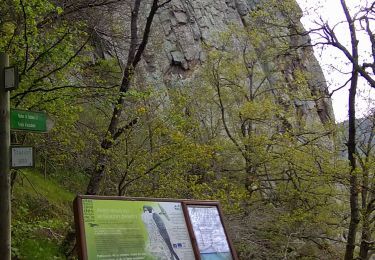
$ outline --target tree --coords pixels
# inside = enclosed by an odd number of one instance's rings
[[[356,120],[357,133],[357,146],[356,151],[358,162],[361,172],[361,188],[360,192],[361,196],[361,212],[362,216],[361,219],[362,223],[361,238],[360,251],[359,253],[360,259],[369,259],[372,254],[370,253],[373,247],[373,229],[375,221],[373,217],[375,209],[374,202],[375,198],[374,183],[374,157],[375,153],[374,148],[375,138],[374,140],[375,128],[374,114],[372,110],[363,120]]]
[[[53,130],[45,135],[34,136],[33,140],[38,152],[42,153],[45,160],[49,156],[49,162],[58,164],[65,159],[80,150],[79,146],[68,145],[71,137],[68,133],[75,133],[74,124],[77,120],[82,109],[82,98],[86,99],[101,88],[103,92],[113,87],[107,82],[98,87],[96,82],[86,80],[85,74],[92,66],[90,53],[91,49],[90,45],[92,38],[92,34],[87,28],[87,24],[73,17],[73,9],[64,10],[60,4],[45,0],[41,1],[22,1],[5,1],[1,2],[0,41],[0,50],[9,53],[13,64],[18,64],[20,84],[19,88],[11,92],[11,99],[12,107],[26,109],[46,111],[55,124]],[[32,134],[21,132],[12,132],[12,142],[21,144]],[[102,1],[102,5],[106,4],[112,1]],[[85,7],[84,3],[80,3],[81,9]]]
[[[157,10],[171,1],[168,0],[160,4],[158,0],[153,1],[147,17],[145,26],[140,39],[139,38],[140,31],[138,27],[140,10],[141,4],[141,0],[134,0],[131,12],[130,31],[131,32],[130,39],[130,45],[128,51],[127,61],[123,71],[123,75],[119,89],[117,101],[114,103],[114,107],[110,122],[104,138],[101,143],[97,159],[95,168],[91,176],[90,181],[87,187],[86,194],[97,194],[99,191],[101,181],[105,174],[106,166],[108,159],[107,151],[111,149],[114,143],[124,132],[126,130],[130,128],[137,123],[138,118],[135,118],[126,124],[121,126],[119,125],[121,122],[121,117],[125,109],[125,100],[124,96],[128,91],[131,85],[135,71],[149,40],[151,28]]]
[[[110,62],[97,62],[93,57],[91,45],[95,34],[84,19],[78,19],[78,12],[89,9],[108,7],[121,1],[116,0],[91,1],[59,1],[37,0],[0,1],[0,51],[10,53],[11,63],[18,65],[20,83],[19,88],[11,92],[11,106],[16,108],[46,111],[54,123],[54,128],[48,134],[40,135],[35,135],[31,133],[17,132],[12,133],[12,143],[35,145],[37,152],[37,165],[41,155],[45,162],[56,168],[67,167],[73,165],[77,155],[90,149],[87,139],[81,139],[81,130],[77,122],[82,110],[102,96],[108,96],[110,91],[120,84],[107,79],[117,73],[112,67],[110,73],[106,73],[107,78],[102,78],[105,69],[109,67]],[[13,174],[12,183],[15,183],[17,174]],[[14,221],[16,229],[19,222]]]
[[[356,246],[356,238],[360,222],[362,221],[362,229],[360,251],[359,259],[368,259],[370,246],[369,234],[366,229],[368,229],[369,211],[374,205],[374,201],[368,198],[371,188],[369,187],[367,170],[358,166],[358,159],[362,156],[357,152],[356,129],[356,97],[358,86],[358,81],[360,77],[366,80],[369,86],[373,88],[375,87],[374,73],[375,63],[374,49],[375,45],[375,40],[372,27],[374,14],[374,3],[361,4],[353,15],[347,5],[345,0],[340,0],[341,5],[345,18],[344,22],[347,26],[350,37],[350,41],[347,46],[336,33],[336,26],[331,26],[327,23],[323,23],[320,28],[312,31],[320,37],[316,44],[321,45],[332,46],[341,52],[347,60],[351,67],[350,77],[344,86],[340,87],[339,89],[349,84],[348,135],[347,147],[350,166],[349,178],[350,196],[350,218],[345,255],[345,260],[354,259],[354,255]],[[359,41],[358,34],[365,34],[370,47],[368,52],[359,45]],[[362,57],[368,53],[368,57]],[[361,170],[361,174],[357,173]]]
[[[314,92],[309,89],[311,74],[302,66],[290,61],[290,57],[298,59],[298,50],[288,36],[294,35],[284,33],[287,26],[282,23],[269,23],[276,17],[260,8],[253,15],[245,28],[235,27],[219,36],[215,44],[222,43],[219,47],[210,51],[203,73],[198,77],[199,85],[206,94],[206,103],[213,103],[216,111],[212,116],[200,114],[202,128],[219,119],[216,135],[212,135],[226,145],[222,152],[225,163],[214,170],[217,178],[230,175],[231,181],[246,189],[248,195],[241,197],[242,212],[253,211],[257,202],[263,205],[267,203],[275,207],[280,217],[275,217],[265,223],[259,223],[265,233],[257,232],[259,227],[250,227],[246,225],[246,231],[252,230],[265,238],[273,232],[279,234],[278,238],[262,240],[276,244],[272,257],[278,257],[289,250],[294,253],[300,249],[292,245],[296,239],[302,239],[307,243],[314,243],[336,257],[335,249],[330,250],[328,240],[339,242],[330,232],[329,225],[322,221],[322,215],[331,216],[337,204],[331,197],[336,191],[333,178],[339,168],[332,145],[328,145],[333,131],[327,121],[322,124],[318,123],[321,118],[316,110],[318,121],[312,124],[300,110],[303,103],[307,101],[314,102],[324,97],[324,93]],[[310,225],[319,219],[320,228]],[[287,248],[282,253],[275,248]],[[243,257],[255,258],[255,255],[247,255]],[[243,213],[242,218],[247,218],[248,213]],[[207,111],[207,104],[200,112]],[[245,220],[238,225],[243,227]],[[339,227],[339,221],[333,221]],[[283,244],[287,239],[291,243]]]

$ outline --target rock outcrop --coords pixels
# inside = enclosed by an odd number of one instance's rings
[[[162,79],[164,84],[189,79],[200,66],[205,62],[207,55],[207,46],[218,47],[216,42],[218,33],[227,31],[230,26],[247,27],[247,17],[263,3],[259,0],[174,0],[167,7],[159,12],[156,20],[154,34],[161,37],[153,37],[158,41],[152,41],[144,58],[146,71],[150,78]],[[328,92],[327,87],[322,70],[314,55],[311,47],[299,48],[294,56],[288,62],[288,67],[281,72],[287,81],[292,79],[294,70],[301,69],[310,73],[308,85],[311,96],[320,97],[313,100],[289,100],[295,108],[297,115],[308,124],[319,121],[325,123],[334,119],[331,101],[327,96]],[[294,46],[307,45],[310,41],[309,35],[295,35],[290,40]],[[295,21],[298,28],[303,28],[299,21]],[[289,32],[292,36],[294,28],[289,28]]]
[[[142,61],[144,78],[158,86],[174,86],[190,80],[205,62],[207,58],[207,46],[218,49],[217,36],[220,32],[225,32],[231,27],[246,28],[249,24],[248,16],[263,4],[271,1],[261,0],[173,0],[158,12],[152,28],[152,35]],[[324,75],[311,47],[297,48],[292,56],[284,58],[286,62],[284,67],[279,69],[276,77],[283,77],[287,86],[295,77],[294,73],[297,69],[309,72],[308,83],[308,90],[311,95],[311,99],[299,99],[283,97],[288,105],[294,107],[297,120],[302,121],[304,125],[311,125],[317,122],[325,124],[334,119],[333,111]],[[303,46],[310,42],[309,36],[305,34],[295,35],[297,28],[303,32],[303,28],[299,20],[302,12],[296,4],[296,11],[294,24],[284,30],[291,35],[289,42],[295,46]],[[97,49],[103,58],[107,53],[113,52],[114,47],[126,51],[128,32],[124,31],[122,37],[111,39],[112,43],[103,47],[103,39],[97,42]],[[112,19],[128,25],[130,19],[122,14],[129,13],[129,7],[125,5],[121,9],[112,10]],[[116,55],[126,62],[125,51],[117,51]],[[269,77],[267,83],[273,86],[275,78]],[[263,69],[268,70],[272,65],[263,63]],[[102,31],[108,30],[108,21],[104,27],[100,24]],[[284,19],[285,14],[278,12],[279,19]],[[144,6],[144,10],[149,10],[149,6]]]

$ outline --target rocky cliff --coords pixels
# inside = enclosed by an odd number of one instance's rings
[[[172,86],[190,80],[206,61],[208,49],[219,48],[216,37],[218,33],[227,31],[233,26],[244,29],[252,26],[250,16],[256,11],[273,1],[249,0],[173,0],[165,6],[159,10],[153,25],[151,38],[143,58],[143,74],[148,80],[161,87],[166,86]],[[307,85],[311,98],[301,99],[290,97],[282,97],[289,106],[293,106],[298,120],[311,124],[318,122],[327,123],[334,118],[332,107],[323,73],[314,55],[311,47],[298,48],[309,44],[310,40],[308,35],[302,33],[303,29],[299,19],[302,13],[296,3],[292,1],[293,6],[285,7],[290,9],[288,14],[276,6],[270,9],[281,20],[291,19],[292,23],[287,24],[283,30],[285,34],[289,35],[288,42],[295,50],[292,55],[283,55],[283,66],[278,68],[275,64],[262,64],[263,70],[269,70],[271,65],[277,72],[275,76],[267,78],[268,84],[273,85],[276,78],[283,78],[286,87],[294,84],[288,84],[295,79],[295,70],[302,70],[309,73]],[[96,44],[98,53],[102,56],[109,55],[113,56],[117,55],[125,63],[127,58],[123,50],[127,49],[127,32],[122,30],[123,37],[114,37],[110,39],[103,34],[99,34]],[[129,13],[129,6],[125,4],[120,8],[110,8],[110,18],[118,24],[129,24],[129,17],[123,14]],[[107,18],[105,23],[96,21],[95,28],[100,28],[100,31],[112,30],[113,26],[108,25]],[[143,6],[145,12],[143,17],[147,17],[148,3]],[[289,17],[291,11],[293,18]]]

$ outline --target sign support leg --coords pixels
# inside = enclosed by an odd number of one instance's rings
[[[10,180],[10,166],[9,168],[10,160],[9,156],[10,142],[10,106],[9,91],[6,90],[4,84],[4,68],[9,66],[9,58],[7,54],[1,52],[0,57],[0,253],[1,259],[7,260],[11,260],[11,215]]]

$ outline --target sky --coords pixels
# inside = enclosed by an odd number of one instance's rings
[[[301,21],[307,29],[317,28],[316,21],[320,21],[327,22],[332,27],[336,25],[335,30],[336,34],[339,38],[340,42],[348,46],[350,38],[348,29],[346,24],[339,22],[346,20],[339,0],[296,0],[299,4],[304,12],[304,16]],[[328,47],[322,50],[320,46],[314,48],[315,54],[321,65],[329,87],[330,92],[343,85],[350,77],[347,73],[351,71],[351,67],[342,53],[332,47]],[[363,79],[360,79],[357,100],[357,117],[361,117],[365,115],[369,108],[374,107],[375,93],[366,83]],[[341,122],[347,119],[348,109],[348,87],[335,92],[332,96],[333,106],[335,117],[337,122]],[[364,5],[372,0],[346,0],[347,6],[349,7],[351,14],[355,14],[359,4]],[[359,48],[362,50],[369,50],[369,46],[367,39],[364,34],[358,34],[359,44]],[[371,56],[364,51],[362,51],[362,61]],[[317,40],[317,36],[311,35],[313,42]]]

